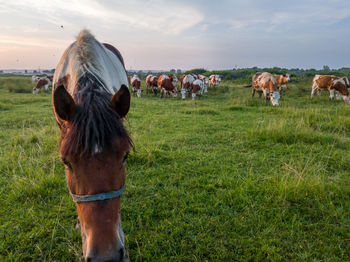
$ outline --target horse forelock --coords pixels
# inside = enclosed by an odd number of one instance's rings
[[[126,139],[129,144],[133,147],[133,143],[128,133],[124,127],[122,120],[112,108],[110,103],[111,95],[101,88],[101,84],[94,75],[87,73],[78,80],[78,90],[74,96],[74,101],[76,102],[77,110],[73,118],[70,122],[63,135],[61,143],[61,155],[66,156],[68,155],[79,158],[92,156],[96,153],[101,153],[114,152],[119,150],[114,142],[118,139]]]
[[[70,85],[66,87],[68,92],[73,96],[77,91],[78,82],[81,78],[83,76],[88,73],[95,76],[97,80],[101,82],[100,87],[111,94],[114,94],[123,84],[128,86],[126,74],[123,64],[118,57],[106,48],[98,41],[95,38],[88,30],[82,30],[77,37],[75,42],[72,43],[65,51],[59,63],[56,68],[53,82],[56,87],[56,83],[67,75],[70,75]]]

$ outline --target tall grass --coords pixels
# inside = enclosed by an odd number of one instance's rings
[[[128,160],[126,189],[122,205],[123,228],[126,234],[127,244],[132,261],[344,261],[350,260],[349,242],[350,236],[349,127],[350,106],[340,101],[329,101],[326,94],[309,100],[311,79],[299,82],[292,82],[285,96],[280,100],[280,107],[276,108],[257,98],[250,98],[250,89],[244,88],[242,83],[224,82],[216,89],[210,89],[208,95],[195,101],[155,97],[151,95],[140,98],[132,97],[131,111],[125,124],[137,147]],[[50,94],[41,93],[36,96],[29,94],[10,93],[5,85],[0,86],[0,230],[0,261],[81,261],[81,237],[75,229],[76,211],[65,184],[64,168],[57,155],[59,132],[52,113]]]

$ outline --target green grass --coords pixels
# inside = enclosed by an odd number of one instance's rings
[[[126,189],[122,206],[123,227],[125,232],[131,261],[350,261],[350,118],[350,106],[340,101],[329,101],[326,93],[310,101],[311,78],[300,82],[292,82],[277,109],[257,98],[250,99],[250,89],[244,88],[242,83],[224,82],[217,90],[209,89],[209,95],[195,101],[156,97],[143,95],[140,99],[133,97],[128,119],[125,125],[130,132],[136,146],[128,160]],[[50,94],[42,92],[38,95],[9,92],[8,84],[20,88],[28,84],[29,78],[8,77],[0,81],[0,260],[13,261],[80,261],[82,253],[80,235],[75,229],[77,215],[65,183],[64,168],[58,157],[59,129],[53,117]]]

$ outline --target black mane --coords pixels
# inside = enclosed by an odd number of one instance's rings
[[[85,157],[92,156],[96,151],[105,153],[109,151],[118,151],[118,148],[113,148],[114,143],[112,143],[117,137],[126,138],[131,146],[133,147],[133,143],[128,133],[124,127],[122,120],[116,112],[112,109],[110,100],[111,100],[112,95],[106,92],[102,86],[102,81],[90,73],[86,73],[78,80],[77,92],[75,93],[74,100],[77,106],[76,112],[69,126],[64,135],[65,144],[61,146],[61,154],[79,157]]]

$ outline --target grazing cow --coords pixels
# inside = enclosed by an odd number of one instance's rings
[[[53,75],[47,75],[47,77],[52,83],[53,79]]]
[[[195,80],[199,79],[198,76],[198,75],[191,73],[192,74],[189,74],[193,76]]]
[[[284,74],[282,75],[274,75],[275,78],[277,83],[277,88],[278,86],[281,96],[283,92],[283,94],[284,94],[287,87],[288,80],[289,82],[290,80],[291,75],[289,74]]]
[[[170,93],[174,96],[172,97],[177,97],[177,90],[176,86],[174,86],[172,82],[170,77],[167,75],[160,75],[158,79],[158,87],[160,91],[160,95],[161,99],[163,97],[163,93]]]
[[[51,82],[49,78],[45,76],[46,77],[43,77],[39,78],[39,79],[36,85],[33,89],[33,94],[38,94],[40,90],[40,89],[44,87],[45,89],[45,91],[49,91],[49,84],[50,86],[52,82]]]
[[[32,78],[32,83],[34,83],[38,81],[40,81],[38,80],[42,77],[35,75],[33,75]]]
[[[187,74],[182,74],[179,79],[180,83],[181,88],[182,86],[183,80],[186,75]]]
[[[280,97],[280,93],[278,92],[277,83],[275,77],[271,74],[267,72],[257,72],[252,78],[252,96],[253,98],[256,91],[260,92],[259,96],[261,97],[261,93],[263,93],[267,101],[270,100],[273,106],[277,106],[279,105],[278,101]]]
[[[191,92],[192,88],[192,83],[196,80],[193,76],[192,74],[187,74],[189,75],[185,75],[185,77],[183,79],[181,89],[182,99],[186,99],[186,94],[187,92]]]
[[[155,96],[157,94],[157,90],[158,84],[157,86],[158,77],[157,77],[153,75],[148,75],[146,78],[146,93],[150,92],[149,91],[149,87],[151,87],[151,89]]]
[[[311,98],[313,98],[315,90],[316,92],[316,89],[319,97],[322,90],[329,90],[330,94],[330,100],[334,99],[335,94],[337,94],[337,98],[342,97],[345,102],[349,102],[349,93],[347,89],[347,82],[342,78],[337,77],[333,75],[315,75],[313,79],[312,89],[311,94]]]
[[[350,86],[350,77],[345,76],[341,78],[345,81],[347,88],[349,88]]]
[[[332,89],[335,90],[337,99],[339,100],[343,99],[345,102],[350,103],[350,96],[348,90],[348,85],[344,80],[343,78],[339,78],[337,79],[332,81]]]
[[[199,74],[197,75],[198,79],[202,80],[206,85],[209,83],[209,78],[203,75]]]
[[[192,86],[192,100],[195,100],[196,96],[197,93],[199,95],[199,99],[203,94],[203,90],[204,92],[206,89],[206,87],[205,83],[201,80],[199,79],[197,79],[193,81]]]
[[[76,41],[69,45],[60,60],[56,68],[53,81],[53,94],[52,99],[54,115],[61,130],[61,137],[59,155],[65,165],[65,169],[67,185],[77,209],[81,232],[83,256],[86,261],[129,261],[121,219],[121,199],[125,186],[126,172],[125,168],[128,154],[133,145],[132,141],[123,124],[123,119],[128,113],[130,106],[130,93],[128,89],[128,81],[123,62],[115,55],[119,53],[115,47],[98,42],[87,30],[83,30],[78,36]]]
[[[177,87],[177,83],[179,82],[177,77],[175,76],[177,75],[172,74],[170,74],[168,75],[171,80],[172,84],[176,87]]]
[[[217,87],[221,81],[222,80],[220,75],[210,75],[209,78],[209,86],[212,86]]]
[[[141,97],[141,82],[139,77],[135,74],[131,77],[130,82],[130,83],[132,87],[132,91],[137,94],[137,97]]]

